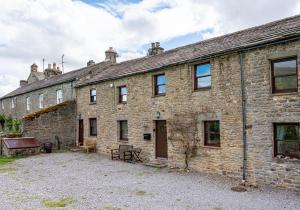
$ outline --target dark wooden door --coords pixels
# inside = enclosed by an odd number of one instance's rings
[[[167,142],[167,134],[166,121],[164,120],[159,120],[157,121],[156,122],[156,157],[159,158],[167,158],[168,156],[168,152],[167,154],[168,149]]]
[[[84,129],[83,120],[79,120],[79,139],[78,137],[79,141],[79,146],[82,146],[84,142]]]

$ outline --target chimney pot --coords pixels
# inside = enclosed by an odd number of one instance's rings
[[[112,47],[109,47],[109,49],[105,51],[105,61],[109,61],[113,63],[116,63],[117,53]]]
[[[37,72],[38,71],[38,67],[34,62],[31,66],[31,72]]]
[[[52,69],[51,66],[51,64],[48,64],[48,69]]]
[[[54,61],[53,63],[53,70],[57,70],[56,67],[56,63]]]

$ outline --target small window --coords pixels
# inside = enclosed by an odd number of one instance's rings
[[[211,146],[220,147],[220,125],[219,121],[205,121],[204,124],[204,145],[207,146]]]
[[[299,129],[299,123],[275,123],[274,126],[274,154],[275,158],[278,155],[286,156],[294,158],[300,159],[300,150]]]
[[[126,103],[127,101],[127,96],[128,90],[126,86],[123,86],[119,87],[119,103]]]
[[[58,90],[56,91],[57,95],[57,104],[59,104],[63,102],[63,95],[62,90]]]
[[[95,118],[91,118],[89,119],[90,129],[90,136],[97,136],[97,119]]]
[[[203,89],[210,88],[211,86],[211,64],[208,63],[206,64],[195,65],[195,76],[194,86],[195,90],[199,89]]]
[[[159,75],[155,75],[154,78],[155,89],[154,90],[155,95],[165,95],[166,93],[166,79],[165,74],[161,74]]]
[[[128,125],[127,121],[119,121],[120,134],[119,136],[120,140],[124,140],[127,141],[128,139]]]
[[[44,96],[45,95],[41,94],[39,96],[39,108],[44,108]]]
[[[272,68],[272,89],[273,93],[280,93],[297,92],[298,90],[298,84],[297,63],[297,58],[295,57],[293,58],[283,59],[274,61],[273,60],[271,64]]]
[[[96,89],[91,89],[90,92],[90,102],[92,103],[96,103]]]
[[[16,106],[16,102],[17,98],[15,97],[13,97],[11,101],[11,107],[13,110]]]
[[[4,109],[4,101],[2,99],[1,103],[1,107],[3,111]]]
[[[26,110],[29,111],[30,109],[30,97],[27,97],[26,100]]]

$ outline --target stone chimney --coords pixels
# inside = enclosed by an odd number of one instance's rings
[[[89,60],[87,63],[87,66],[95,65],[95,62],[93,60]]]
[[[20,80],[20,87],[22,87],[28,84],[28,81],[26,80]]]
[[[34,62],[31,66],[31,72],[37,72],[38,71],[38,67]]]
[[[164,52],[164,47],[163,49],[160,45],[160,42],[154,42],[156,43],[151,43],[151,47],[152,48],[148,49],[148,53],[149,57],[151,55],[156,55],[160,54]]]
[[[105,61],[110,61],[108,62],[116,63],[116,59],[118,55],[117,56],[117,52],[111,47],[109,47],[109,49],[105,51]]]
[[[45,78],[49,78],[56,75],[62,74],[62,70],[61,72],[58,66],[57,66],[55,62],[52,64],[54,65],[48,64],[47,70],[46,68],[44,72]]]

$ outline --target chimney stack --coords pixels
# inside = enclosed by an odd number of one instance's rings
[[[89,60],[87,63],[87,66],[95,65],[95,62],[93,60]]]
[[[56,63],[54,61],[53,63],[53,70],[57,70],[56,67]]]
[[[20,80],[20,87],[22,87],[28,84],[28,81],[26,80]]]
[[[116,63],[117,53],[112,47],[109,47],[109,49],[105,51],[105,61],[110,61],[108,62]]]
[[[164,47],[163,49],[160,45],[160,42],[154,42],[156,43],[151,43],[151,47],[148,51],[148,55],[156,55],[160,54],[164,52]]]
[[[34,62],[31,66],[31,72],[37,72],[38,71],[38,67]]]

